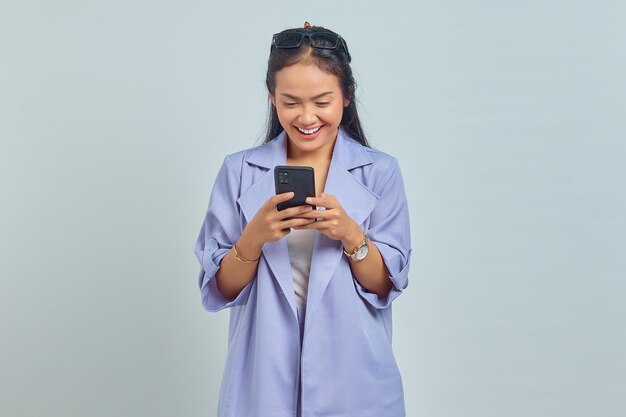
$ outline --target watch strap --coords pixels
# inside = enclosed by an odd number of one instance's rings
[[[347,252],[344,247],[343,250],[344,254],[351,258],[352,258],[356,255],[360,248],[361,248],[367,244],[368,238],[366,234],[366,233],[363,232],[363,238],[360,244],[356,246],[352,252],[352,253]]]

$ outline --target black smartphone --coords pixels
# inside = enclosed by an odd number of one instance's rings
[[[292,207],[306,205],[305,199],[308,197],[315,197],[315,191],[314,168],[306,166],[276,166],[274,169],[276,195],[277,194],[293,191],[294,197],[284,202],[278,204],[277,209],[282,210]],[[310,204],[311,208],[315,209],[316,205]]]

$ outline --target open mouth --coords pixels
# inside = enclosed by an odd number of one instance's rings
[[[319,133],[322,129],[325,126],[324,125],[311,129],[302,129],[298,127],[296,127],[297,130],[299,134],[302,138],[311,139],[317,137]]]

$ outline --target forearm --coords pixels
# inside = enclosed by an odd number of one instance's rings
[[[244,287],[251,282],[257,273],[258,261],[250,263],[244,262],[236,258],[234,248],[232,248],[221,260],[220,267],[215,276],[217,288],[225,299],[230,300],[234,300]],[[262,243],[256,241],[243,233],[237,243],[235,243],[239,257],[248,260],[253,260],[259,258],[261,254]]]
[[[381,254],[374,242],[370,240],[368,253],[366,257],[360,261],[354,261],[348,257],[351,270],[353,274],[361,286],[370,292],[377,294],[379,298],[383,298],[387,296],[394,285],[389,278],[389,272],[384,262]],[[349,252],[361,242],[363,234],[360,228],[343,240],[344,247]]]

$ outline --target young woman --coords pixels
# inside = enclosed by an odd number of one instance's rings
[[[354,94],[356,87],[350,65],[351,58],[345,40],[333,31],[306,23],[304,28],[290,29],[273,35],[266,81],[271,106],[267,138],[262,145],[227,155],[217,176],[195,248],[201,267],[199,278],[202,305],[209,312],[230,308],[228,351],[217,412],[219,417],[399,417],[405,415],[402,379],[392,351],[392,302],[407,286],[411,251],[409,217],[402,176],[396,158],[369,146],[359,122]],[[277,205],[294,197],[289,193],[275,195],[274,168],[278,165],[311,166],[314,170],[316,196],[306,201],[317,207],[301,206],[278,211]]]

